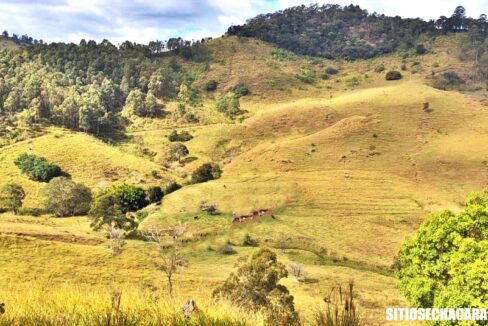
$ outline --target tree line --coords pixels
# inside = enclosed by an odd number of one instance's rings
[[[318,56],[332,59],[336,58],[359,59],[369,58],[377,55],[391,52],[401,47],[413,47],[418,41],[418,36],[425,33],[432,35],[438,35],[457,32],[465,32],[476,29],[480,37],[486,38],[488,34],[488,23],[484,13],[477,19],[467,17],[465,8],[459,5],[450,17],[443,16],[436,20],[425,21],[419,18],[411,19],[404,19],[398,16],[392,17],[381,15],[375,12],[371,14],[356,5],[342,6],[329,4],[324,5],[312,4],[308,6],[303,5],[297,6],[273,13],[259,15],[249,20],[243,25],[231,26],[228,30],[227,34],[248,37],[255,37],[291,51],[304,55]]]

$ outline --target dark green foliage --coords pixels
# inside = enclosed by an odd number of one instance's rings
[[[329,79],[329,76],[326,72],[322,72],[324,73],[321,73],[320,77],[322,78],[320,79],[327,80]]]
[[[189,154],[189,150],[188,149],[185,145],[179,142],[174,142],[176,143],[172,143],[169,149],[169,153],[168,153],[170,162],[171,161],[176,161],[181,162],[181,159]]]
[[[207,82],[205,86],[206,91],[210,91],[208,92],[214,91],[216,90],[218,86],[218,82],[215,80],[211,80]]]
[[[43,188],[41,193],[46,211],[51,213],[58,217],[81,215],[88,213],[92,198],[92,194],[90,189],[81,183],[76,183],[65,177],[56,177],[49,181],[49,183]]]
[[[488,293],[485,286],[488,282],[488,192],[472,194],[468,197],[463,211],[456,214],[448,210],[430,214],[420,227],[415,236],[405,242],[401,248],[398,260],[395,265],[398,270],[402,291],[412,307],[479,307],[488,301]]]
[[[416,53],[416,54],[421,55],[425,54],[426,52],[427,54],[427,50],[423,44],[418,44],[415,49]]]
[[[391,52],[401,47],[410,47],[415,44],[421,34],[439,35],[450,32],[465,32],[472,29],[473,25],[478,26],[486,32],[487,28],[486,20],[467,18],[464,10],[457,8],[451,17],[441,17],[436,21],[424,21],[418,18],[414,19],[387,16],[374,13],[370,14],[356,5],[341,6],[332,4],[321,5],[315,4],[309,4],[290,8],[270,14],[263,14],[249,20],[242,26],[231,26],[228,30],[228,34],[249,37],[255,37],[274,44],[282,48],[306,55],[319,56],[327,58],[340,58],[355,59],[368,58],[385,53]]]
[[[23,153],[16,158],[14,162],[15,164],[22,172],[27,174],[29,178],[35,181],[47,182],[53,178],[57,176],[61,175],[61,170],[59,166],[53,163],[49,162],[46,158],[37,156],[32,154]]]
[[[224,245],[218,248],[218,252],[224,255],[232,255],[237,253],[231,245],[227,244]]]
[[[385,79],[388,80],[398,80],[402,78],[402,76],[400,72],[398,71],[388,71],[385,76]]]
[[[327,68],[325,72],[330,75],[334,75],[338,73],[339,71],[339,69],[331,66],[327,67]]]
[[[205,201],[200,204],[200,210],[203,212],[205,212],[210,215],[218,215],[219,213],[218,208],[216,204]]]
[[[375,69],[375,72],[380,73],[384,71],[385,69],[384,65],[382,64],[378,65]]]
[[[185,142],[190,140],[194,138],[193,137],[188,131],[183,131],[180,133],[179,134],[177,130],[173,130],[169,136],[168,135],[168,140],[171,142]]]
[[[96,231],[104,226],[110,226],[122,229],[130,232],[135,231],[137,227],[137,223],[134,219],[127,216],[126,213],[130,211],[136,211],[142,208],[148,204],[146,197],[146,193],[142,188],[132,185],[123,184],[113,186],[96,194],[95,198],[93,199],[89,214],[92,218],[92,226]]]
[[[258,242],[254,239],[248,234],[247,233],[244,237],[243,241],[243,245],[246,246],[254,247],[258,245]]]
[[[248,86],[242,82],[239,83],[233,87],[233,92],[239,97],[245,96],[250,94],[251,92]]]
[[[293,325],[298,324],[298,316],[294,307],[294,298],[290,295],[288,289],[284,286],[277,283],[288,274],[287,270],[284,265],[277,261],[277,257],[275,253],[267,249],[260,249],[251,256],[239,260],[237,272],[231,274],[222,286],[215,289],[213,293],[214,297],[227,299],[237,306],[254,311],[262,311],[267,316],[267,324],[274,325]]]
[[[5,208],[11,211],[15,214],[17,214],[22,206],[23,199],[25,198],[25,193],[23,189],[19,184],[10,183],[3,186],[0,192],[0,204],[2,208]]]
[[[172,182],[166,187],[164,191],[164,195],[167,195],[178,190],[182,188],[182,186],[175,182]]]
[[[149,203],[157,203],[161,202],[162,197],[163,199],[164,193],[160,186],[152,186],[154,187],[150,187],[147,191],[147,198]]]
[[[305,83],[311,84],[315,82],[316,76],[315,70],[314,72],[313,70],[306,68],[303,69],[302,68],[300,73],[296,75],[296,78]]]
[[[192,183],[200,183],[212,180],[217,179],[219,178],[222,172],[218,164],[210,163],[205,163],[196,169],[192,174]]]
[[[463,87],[465,83],[465,82],[456,72],[452,71],[449,71],[444,73],[439,77],[434,78],[433,86],[439,89],[445,90],[454,89],[459,89]]]
[[[217,101],[217,109],[218,111],[223,113],[229,117],[234,118],[243,112],[240,109],[240,103],[239,98],[236,94],[232,92],[228,92],[222,97]]]

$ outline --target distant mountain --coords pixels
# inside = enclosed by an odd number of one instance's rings
[[[259,15],[240,26],[231,26],[228,30],[228,34],[249,37],[255,37],[300,54],[333,58],[345,58],[352,59],[369,58],[377,55],[391,52],[400,47],[414,47],[420,35],[425,33],[436,35],[454,32],[463,32],[468,31],[475,26],[482,31],[486,38],[488,27],[486,15],[481,15],[479,19],[468,18],[464,7],[458,6],[451,17],[441,17],[437,20],[425,21],[419,18],[413,19],[405,19],[398,16],[390,17],[376,13],[370,14],[365,10],[356,5],[342,6],[329,4],[321,6],[314,4],[308,6],[302,5],[273,13]]]

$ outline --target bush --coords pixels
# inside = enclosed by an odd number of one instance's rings
[[[249,87],[245,84],[241,82],[242,83],[239,83],[233,87],[233,92],[239,97],[245,96],[250,94],[251,93]]]
[[[240,109],[240,103],[239,98],[235,93],[229,92],[228,92],[217,101],[217,109],[218,111],[223,113],[229,117],[234,118],[238,115],[242,113]]]
[[[235,254],[237,253],[231,245],[227,244],[224,245],[218,248],[218,252],[225,255],[230,255]]]
[[[290,295],[288,290],[285,286],[278,283],[282,278],[287,277],[288,273],[284,265],[277,261],[277,257],[275,253],[267,249],[260,249],[251,256],[244,260],[238,261],[238,268],[236,272],[231,274],[222,286],[215,289],[213,293],[213,297],[227,299],[239,307],[253,311],[261,311],[265,313],[268,325],[294,325],[298,324],[298,316],[294,307],[294,298]]]
[[[427,51],[427,50],[423,44],[418,44],[416,47],[415,52],[416,50],[416,54],[421,55],[425,54]]]
[[[166,187],[164,191],[164,195],[167,195],[178,190],[182,188],[182,186],[175,182],[172,182]]]
[[[168,140],[171,142],[185,142],[190,140],[194,138],[193,137],[188,131],[182,131],[182,132],[178,134],[179,133],[175,130],[174,129],[168,137]]]
[[[42,189],[41,193],[46,211],[51,213],[58,217],[81,215],[88,213],[92,198],[92,194],[90,189],[81,183],[76,183],[65,177],[56,177],[49,181],[49,183]]]
[[[61,170],[59,166],[53,163],[49,162],[46,158],[37,156],[31,154],[23,153],[16,158],[14,162],[17,167],[24,173],[28,174],[29,178],[35,181],[47,182],[53,178],[61,175]]]
[[[386,80],[398,80],[402,78],[402,76],[400,72],[398,71],[388,71],[385,77]]]
[[[329,74],[325,73],[327,72],[322,72],[320,76],[322,80],[328,80],[329,78]]]
[[[221,170],[218,164],[210,163],[205,163],[199,167],[193,172],[192,177],[192,183],[200,183],[212,180],[217,179],[219,178],[221,174]]]
[[[380,73],[384,71],[385,69],[385,68],[384,64],[382,64],[378,65],[375,69],[375,72]]]
[[[214,91],[216,90],[218,86],[218,82],[214,80],[211,80],[207,82],[205,86],[206,91]]]
[[[200,210],[209,214],[210,215],[215,215],[219,214],[218,209],[216,204],[204,201],[200,205]]]
[[[163,197],[164,195],[163,190],[158,186],[152,186],[154,187],[150,187],[147,191],[147,199],[149,203],[159,203]]]
[[[327,67],[327,68],[325,72],[330,75],[334,75],[338,73],[339,71],[339,69],[331,66]]]
[[[176,142],[170,145],[168,156],[170,161],[176,161],[181,162],[181,159],[189,154],[189,151],[187,147],[183,144],[179,142]]]
[[[244,237],[243,242],[243,246],[247,246],[254,247],[258,245],[258,242],[254,239],[248,234],[247,233]]]
[[[302,68],[300,74],[298,74],[297,73],[296,78],[303,82],[308,84],[312,84],[314,83],[316,78],[316,74],[313,70],[306,68],[303,69]]]
[[[441,77],[435,78],[433,87],[444,90],[451,89],[457,89],[462,87],[460,86],[464,86],[465,82],[456,72],[452,71],[448,71],[448,72],[443,73]]]
[[[0,205],[16,214],[17,214],[22,206],[23,199],[25,198],[25,193],[23,189],[20,185],[12,183],[8,183],[1,189],[0,196]]]

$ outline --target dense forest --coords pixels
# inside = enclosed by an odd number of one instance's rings
[[[204,61],[209,56],[201,42],[190,42],[179,39],[171,39],[166,42],[152,42],[148,45],[135,44],[128,41],[118,47],[105,40],[98,44],[94,41],[82,41],[78,44],[54,43],[46,44],[26,36],[22,38],[10,38],[23,46],[21,51],[4,50],[0,52],[0,119],[1,133],[5,133],[9,126],[28,126],[44,121],[71,129],[84,131],[96,134],[118,130],[124,125],[124,119],[133,116],[156,116],[161,113],[162,106],[156,99],[174,99],[182,89],[188,102],[195,97],[191,87],[194,78],[178,64],[176,58],[181,57],[187,60]],[[170,60],[163,60],[166,55],[172,56]],[[8,37],[8,33],[4,32],[2,37]]]
[[[314,4],[309,6],[301,5],[273,13],[259,15],[240,26],[231,26],[228,30],[228,34],[249,37],[255,37],[303,55],[320,56],[326,58],[343,58],[354,59],[369,58],[377,55],[391,52],[401,47],[411,47],[415,46],[421,34],[437,35],[454,32],[465,32],[475,30],[477,34],[486,38],[488,31],[488,22],[485,15],[481,15],[478,19],[467,18],[465,7],[458,6],[451,17],[441,17],[436,20],[425,21],[419,18],[413,19],[404,19],[398,16],[390,17],[375,13],[369,14],[367,10],[362,9],[356,5],[342,6],[329,4],[323,5]]]

